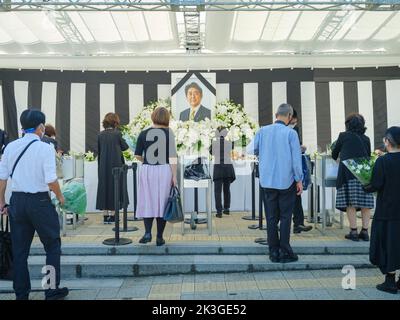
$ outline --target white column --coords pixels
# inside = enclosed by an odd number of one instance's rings
[[[86,83],[71,83],[71,102],[70,109],[71,107],[70,122],[70,149],[75,152],[85,152],[85,117],[86,87]]]
[[[301,82],[301,100],[302,122],[302,137],[303,143],[307,148],[307,152],[312,153],[317,151],[317,125],[316,110],[315,87],[315,83],[310,81],[308,82]]]
[[[340,132],[345,131],[345,114],[344,95],[343,82],[329,82],[330,104],[331,128],[331,142],[335,141],[338,137]]]
[[[115,107],[114,88],[114,84],[100,84],[100,118],[99,127],[100,129],[100,124],[106,114],[111,112],[114,113],[115,111]]]
[[[258,105],[258,83],[244,83],[243,90],[244,109],[250,117],[258,123],[259,118]]]
[[[386,83],[387,108],[387,117],[388,127],[395,126],[399,126],[400,124],[400,80],[387,80]]]
[[[132,120],[142,109],[144,105],[143,89],[143,85],[130,84],[129,87],[129,110],[130,120]]]
[[[57,83],[55,82],[43,82],[42,87],[42,104],[41,108],[42,112],[44,112],[46,116],[46,122],[54,126],[55,126],[56,118],[56,111],[57,89]]]
[[[360,81],[357,83],[358,93],[359,109],[359,113],[364,116],[366,123],[367,130],[366,135],[370,138],[372,150],[374,147],[374,119],[373,104],[372,85],[372,81]]]
[[[286,82],[273,82],[272,85],[272,122],[276,121],[275,120],[275,115],[276,111],[280,104],[288,102],[287,101],[287,93]]]
[[[230,98],[229,89],[229,84],[221,83],[223,84],[216,84],[216,97],[217,103],[222,102],[229,99]]]
[[[21,113],[28,108],[28,86],[29,82],[27,81],[14,81],[15,100],[17,112],[17,119],[18,135],[21,136],[21,128],[20,121],[19,121]]]

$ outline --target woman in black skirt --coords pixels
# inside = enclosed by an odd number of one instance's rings
[[[370,218],[370,211],[374,206],[374,199],[372,194],[369,194],[364,191],[361,184],[345,166],[342,161],[350,159],[366,157],[368,159],[371,155],[371,146],[369,138],[365,134],[365,121],[362,115],[354,113],[347,117],[345,123],[346,131],[341,133],[338,138],[332,151],[332,158],[335,160],[340,157],[340,161],[336,185],[337,190],[336,203],[336,208],[341,211],[346,211],[350,226],[350,233],[345,236],[346,239],[357,241],[362,240],[369,241],[368,229]],[[356,211],[361,210],[362,218],[362,229],[359,234],[357,230],[357,220]]]
[[[230,193],[230,185],[236,178],[234,168],[231,161],[231,154],[233,146],[233,143],[226,140],[225,138],[228,132],[226,128],[220,127],[216,133],[216,139],[214,140],[210,149],[211,153],[214,157],[213,177],[214,185],[214,193],[217,213],[215,217],[222,218],[222,213],[229,215],[230,211],[231,194]],[[224,203],[222,207],[222,189],[224,194]]]
[[[114,183],[114,178],[112,172],[113,168],[123,166],[124,160],[122,152],[129,148],[122,135],[119,129],[120,121],[118,114],[114,113],[107,113],[103,121],[104,130],[99,133],[97,138],[98,146],[98,185],[97,192],[96,209],[103,211],[103,224],[111,224],[115,222],[113,212],[115,210]],[[128,199],[126,186],[124,187],[121,182],[120,189],[120,202],[119,209],[122,209],[123,203],[123,189],[126,193],[126,199]]]
[[[370,261],[374,265],[378,266],[382,273],[386,275],[384,283],[377,285],[377,289],[383,291],[393,293],[397,293],[400,288],[400,277],[396,284],[395,279],[396,270],[400,270],[400,202],[399,198],[400,182],[400,127],[391,127],[386,131],[384,141],[385,146],[388,153],[378,158],[375,164],[372,175],[371,184],[364,189],[370,192],[377,192],[377,201],[371,229]]]

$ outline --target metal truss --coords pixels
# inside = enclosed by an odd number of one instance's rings
[[[295,0],[222,0],[115,0],[8,0],[0,0],[0,11],[37,11],[44,10],[67,11],[173,11],[177,12],[200,11],[329,11],[352,10],[375,11],[389,11],[400,10],[400,0]]]
[[[315,39],[324,40],[332,40],[342,27],[347,20],[351,15],[351,11],[337,11],[339,12],[330,13],[330,14],[321,25],[318,32],[317,33],[314,37]]]
[[[185,32],[185,47],[188,52],[195,53],[200,51],[202,46],[202,41],[200,31],[200,12],[184,12]]]

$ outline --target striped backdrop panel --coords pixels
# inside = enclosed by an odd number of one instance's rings
[[[344,120],[349,113],[360,112],[366,119],[367,132],[373,147],[381,147],[383,134],[388,126],[400,124],[400,74],[395,70],[385,74],[383,70],[367,69],[369,70],[355,71],[354,77],[349,70],[345,76],[343,72],[326,71],[318,73],[318,81],[313,81],[295,70],[273,71],[253,70],[253,72],[237,72],[217,71],[217,103],[229,99],[243,105],[246,111],[261,125],[267,125],[275,121],[275,111],[281,103],[288,102],[297,110],[303,143],[311,153],[318,149],[325,150],[326,145],[336,139],[339,133],[344,130]],[[26,107],[35,107],[46,113],[47,122],[56,126],[58,139],[63,150],[85,151],[97,149],[97,135],[101,128],[101,122],[107,112],[117,112],[120,116],[122,124],[126,124],[135,116],[147,102],[169,98],[171,88],[167,80],[171,74],[138,73],[68,72],[61,73],[54,71],[31,73],[27,72],[25,77],[23,72],[17,73],[10,71],[10,75],[0,69],[0,109],[0,126],[6,130],[12,139],[18,138],[19,116]]]

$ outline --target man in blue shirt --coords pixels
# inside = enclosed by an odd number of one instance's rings
[[[256,134],[252,142],[248,148],[248,152],[257,155],[259,160],[259,172],[260,180],[267,219],[267,231],[270,259],[273,262],[289,262],[298,261],[298,256],[294,254],[289,242],[290,238],[291,220],[296,198],[296,194],[299,195],[303,192],[302,179],[302,172],[301,149],[298,136],[294,130],[288,126],[291,120],[293,113],[293,108],[288,104],[281,104],[276,113],[276,119],[275,123],[261,128]],[[280,221],[280,237],[278,233],[278,224]]]

